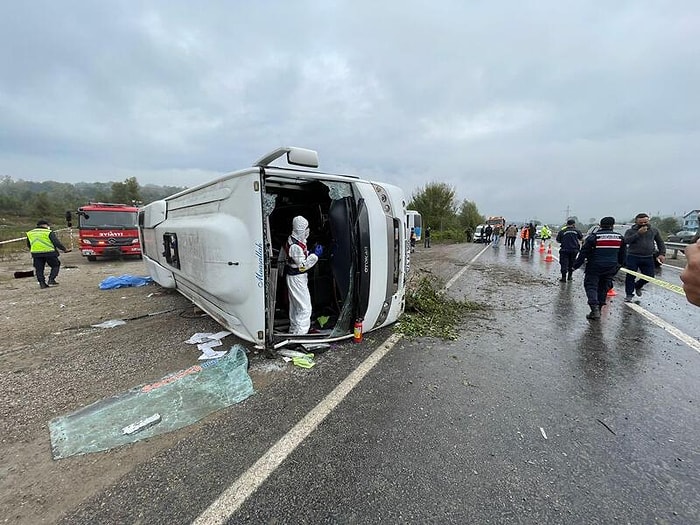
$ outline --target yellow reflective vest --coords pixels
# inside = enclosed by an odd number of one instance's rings
[[[57,251],[57,250],[50,238],[51,230],[46,228],[36,228],[26,233],[28,239],[30,244],[30,250],[32,254],[37,253],[44,253]]]

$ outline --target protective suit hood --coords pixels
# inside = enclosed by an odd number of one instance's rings
[[[309,222],[302,216],[298,216],[293,218],[292,225],[292,236],[296,239],[304,243],[308,237],[309,233]]]

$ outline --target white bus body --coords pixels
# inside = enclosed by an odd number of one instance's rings
[[[422,237],[422,218],[421,214],[417,211],[413,210],[407,210],[407,227],[408,235],[410,236],[411,229],[413,229],[416,237],[416,241],[420,241]]]
[[[253,166],[149,204],[139,211],[139,226],[145,264],[152,278],[162,286],[176,289],[234,334],[262,348],[276,348],[289,343],[328,342],[352,337],[354,321],[362,319],[365,332],[394,323],[404,310],[407,252],[405,199],[402,190],[395,186],[367,181],[353,176],[328,174],[317,171],[318,159],[315,151],[298,148],[280,148],[262,158]],[[292,336],[288,332],[288,307],[283,247],[291,232],[293,216],[303,215],[310,223],[309,246],[324,245],[324,253],[309,273],[309,287],[313,304],[312,333]],[[275,167],[269,164],[286,154],[287,166]]]

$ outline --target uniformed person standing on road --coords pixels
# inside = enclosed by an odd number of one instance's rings
[[[56,234],[50,228],[49,222],[45,220],[41,220],[37,222],[37,227],[26,233],[27,237],[27,244],[30,249],[33,260],[33,265],[35,269],[35,274],[41,289],[57,285],[56,278],[59,272],[60,264],[58,249],[66,253],[70,251],[61,243]],[[47,263],[51,268],[47,284],[44,272]]]
[[[559,253],[560,259],[561,277],[560,282],[571,281],[574,267],[574,263],[579,252],[583,235],[576,227],[574,219],[568,219],[565,227],[557,233],[556,241],[560,244],[560,249]]]
[[[626,248],[623,236],[612,229],[616,220],[612,217],[603,217],[600,222],[600,229],[586,237],[580,252],[574,264],[574,270],[579,268],[586,262],[584,282],[584,286],[591,312],[585,316],[589,319],[601,319],[601,307],[606,303],[607,293],[612,286],[613,278],[625,262]]]

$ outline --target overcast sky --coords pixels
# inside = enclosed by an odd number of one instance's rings
[[[457,198],[475,201],[481,213],[561,224],[568,212],[583,221],[612,214],[622,222],[640,211],[680,216],[700,206],[700,1],[564,1],[414,0],[154,1],[4,1],[0,7],[0,174],[26,180],[119,181],[134,176],[143,184],[192,186],[251,164],[266,152],[286,144],[318,150],[323,171],[348,173],[401,186],[408,197],[429,182],[444,182],[455,188]]]

